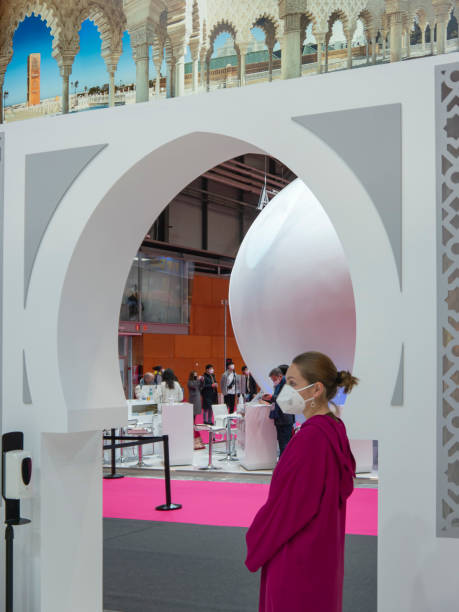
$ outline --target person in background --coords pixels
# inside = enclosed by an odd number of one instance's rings
[[[241,385],[241,393],[245,394],[245,398],[247,402],[250,402],[257,393],[258,389],[257,384],[250,371],[248,367],[245,364],[242,368]]]
[[[204,424],[212,425],[212,420],[213,414],[212,405],[218,403],[218,391],[217,393],[218,386],[216,380],[214,367],[212,364],[208,364],[205,369],[205,373],[200,377],[202,401],[203,413],[203,418]]]
[[[284,414],[277,402],[277,398],[282,390],[286,382],[281,369],[278,367],[271,370],[269,375],[273,384],[274,390],[272,395],[265,394],[262,399],[269,403],[274,404],[274,408],[270,412],[269,417],[274,420],[277,433],[277,438],[279,446],[279,457],[282,455],[293,434],[293,426],[295,422],[295,417],[290,414]]]
[[[286,449],[273,473],[267,501],[257,514],[246,535],[247,551],[246,565],[252,573],[262,568],[260,590],[259,612],[270,612],[284,610],[291,612],[342,612],[344,561],[346,510],[347,501],[353,490],[356,465],[343,422],[333,414],[330,406],[338,388],[342,387],[347,395],[359,381],[349,371],[338,371],[331,359],[322,353],[308,352],[295,358],[287,373],[286,382],[276,400],[284,412],[304,415],[305,421]]]
[[[281,370],[283,376],[285,376],[288,370],[289,366],[286,364],[282,364],[277,367]]]
[[[158,366],[154,366],[153,370],[154,378],[154,384],[156,385],[160,385],[162,381],[162,375],[164,371],[164,370],[161,365],[156,365]]]
[[[152,396],[153,392],[152,388],[154,385],[154,375],[150,372],[146,372],[142,378],[139,383],[135,388],[135,399],[145,399]]]
[[[234,413],[237,397],[240,392],[240,382],[235,371],[235,366],[232,359],[227,359],[226,366],[226,370],[222,376],[221,381],[221,391],[224,396],[224,401],[230,414]]]
[[[161,403],[179,403],[183,401],[183,392],[182,388],[178,382],[174,373],[171,369],[165,369],[162,376],[162,381],[160,386],[160,390]]]
[[[187,383],[189,395],[189,401],[193,406],[193,422],[195,423],[197,415],[201,414],[202,410],[202,401],[200,387],[201,389],[201,382],[196,371],[191,371]],[[194,430],[194,449],[197,450],[205,448],[205,446],[202,442],[199,432]]]

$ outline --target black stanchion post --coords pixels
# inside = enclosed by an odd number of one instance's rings
[[[12,525],[7,525],[5,532],[6,548],[6,557],[5,561],[6,565],[5,572],[6,579],[5,588],[5,612],[13,612],[13,549],[14,531]]]
[[[111,470],[110,474],[104,475],[104,479],[117,479],[124,478],[124,475],[116,473],[116,449],[114,448],[115,444],[115,430],[113,427],[111,430]]]
[[[162,505],[156,507],[156,510],[163,511],[167,511],[174,510],[182,508],[182,504],[173,504],[171,501],[171,493],[170,470],[169,445],[168,435],[164,435],[163,437],[164,457],[165,483],[166,495],[166,504]]]

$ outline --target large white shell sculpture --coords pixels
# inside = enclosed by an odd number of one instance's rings
[[[259,215],[247,233],[236,258],[231,277],[229,299],[232,323],[241,353],[259,385],[266,391],[273,389],[268,374],[273,367],[283,363],[289,364],[296,355],[309,350],[317,350],[329,355],[339,369],[352,369],[356,343],[356,320],[354,296],[348,266],[340,240],[330,220],[316,197],[300,179],[296,179],[274,197]]]

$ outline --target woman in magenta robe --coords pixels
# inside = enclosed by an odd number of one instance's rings
[[[262,567],[259,612],[342,612],[346,503],[353,490],[353,479],[355,475],[355,461],[351,451],[344,424],[328,407],[340,386],[348,393],[358,381],[347,371],[338,372],[332,361],[322,353],[310,352],[296,357],[287,373],[287,383],[277,400],[283,412],[305,415],[306,421],[284,451],[273,474],[268,499],[255,518],[246,536],[248,550],[246,565],[252,573]]]

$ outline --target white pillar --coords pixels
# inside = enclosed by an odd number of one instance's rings
[[[69,434],[41,434],[41,465],[37,473],[40,489],[40,527],[36,524],[37,546],[41,554],[34,561],[40,568],[40,594],[41,604],[37,601],[29,603],[27,610],[40,610],[48,612],[80,612],[84,610],[102,611],[103,557],[101,431]]]
[[[324,72],[327,73],[328,71],[329,65],[329,40],[327,36],[325,39],[325,53]]]
[[[369,40],[367,36],[366,38],[365,47],[366,59],[366,63],[367,65],[370,64],[369,46]]]
[[[386,57],[386,50],[387,52],[386,41],[387,33],[383,33],[383,38],[382,55],[382,60],[385,61]]]
[[[136,103],[145,102],[149,101],[149,45],[146,43],[142,43],[136,47],[135,57],[136,69]]]
[[[175,66],[175,87],[174,96],[176,97],[183,96],[185,92],[185,73],[184,54],[182,56],[176,59]]]
[[[60,67],[60,71],[62,79],[62,114],[67,114],[69,111],[70,102],[69,97],[69,78],[72,71],[72,66],[67,64]]]
[[[239,58],[240,66],[239,64],[240,82],[240,86],[246,86],[246,57],[248,46],[248,44],[244,42],[238,43],[239,49]]]
[[[210,91],[210,58],[208,58],[205,63],[205,73],[206,87],[206,91]]]
[[[390,62],[401,61],[402,30],[402,13],[392,13],[390,16]]]
[[[282,46],[282,57],[281,70],[283,79],[296,78],[300,76],[302,68],[300,27],[301,23],[301,14],[290,14],[284,16],[284,32]]]
[[[114,107],[115,105],[115,72],[116,71],[113,70],[109,71],[109,107]]]

